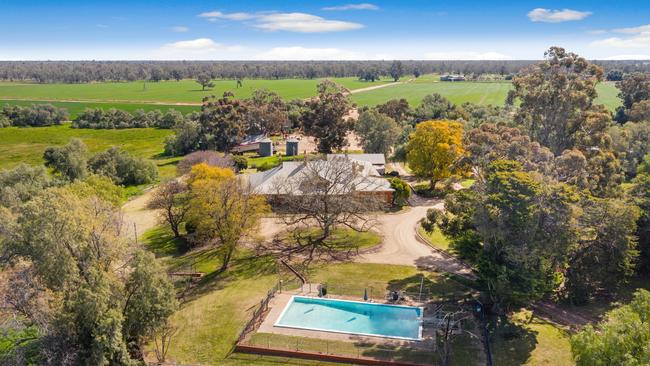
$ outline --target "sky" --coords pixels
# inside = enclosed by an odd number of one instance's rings
[[[532,1],[445,1],[441,0],[359,1],[336,0],[314,1],[218,1],[116,0],[99,2],[63,0],[0,0],[0,60],[353,60],[382,59],[479,60],[540,59],[550,46],[560,46],[591,59],[650,59],[650,0]]]

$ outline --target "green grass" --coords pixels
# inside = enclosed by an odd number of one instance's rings
[[[437,82],[437,76],[427,75],[419,78],[412,82],[354,94],[351,97],[352,101],[361,106],[372,106],[383,103],[391,99],[404,98],[413,106],[419,105],[423,97],[436,92],[447,98],[452,102],[458,105],[468,102],[483,105],[504,105],[508,92],[512,87],[510,82]],[[611,83],[601,83],[596,86],[599,96],[595,102],[599,104],[603,104],[613,112],[622,101],[617,97],[618,89]]]
[[[187,252],[178,249],[179,242],[174,240],[168,229],[156,227],[143,235],[144,244],[171,270],[201,270],[207,274],[189,294],[188,299],[172,317],[172,323],[179,329],[172,341],[169,359],[180,363],[191,364],[228,365],[252,365],[291,364],[310,365],[319,363],[235,354],[228,356],[237,336],[255,305],[278,280],[274,260],[242,251],[236,255],[232,267],[227,272],[217,275],[215,271],[220,265],[219,249],[204,249]],[[344,263],[318,266],[308,276],[310,282],[326,282],[331,293],[361,297],[365,288],[377,288],[376,292],[394,290],[412,291],[420,286],[421,275],[425,276],[425,291],[435,291],[437,299],[462,298],[469,291],[465,287],[441,275],[418,271],[415,267],[377,264]]]
[[[140,108],[145,111],[158,110],[164,112],[170,109],[174,109],[184,114],[199,110],[199,106],[173,105],[149,104],[125,103],[95,102],[46,102],[34,100],[0,100],[0,107],[8,104],[12,105],[29,106],[33,104],[51,104],[57,107],[67,109],[70,115],[70,120],[74,119],[87,108],[98,108],[107,109],[114,108],[127,111],[132,113]]]
[[[258,79],[243,79],[243,87],[237,88],[235,80],[214,80],[215,88],[204,90],[193,80],[150,82],[129,82],[96,83],[74,84],[52,84],[12,83],[6,82],[0,83],[0,100],[8,98],[31,100],[50,100],[95,102],[99,101],[122,102],[179,102],[200,104],[202,97],[213,95],[221,96],[224,91],[231,91],[239,98],[248,98],[255,89],[268,89],[276,92],[286,99],[307,98],[317,94],[316,86],[323,79],[282,79],[278,80]],[[354,77],[331,79],[350,89],[356,89],[388,82],[387,80],[379,81],[372,83],[361,81]]]
[[[618,106],[622,105],[622,100],[618,97],[619,89],[617,89],[614,83],[610,82],[598,83],[597,87],[598,97],[595,102],[597,104],[602,104],[606,106],[610,111],[614,111]]]
[[[443,235],[440,229],[436,227],[434,231],[430,233],[425,230],[420,226],[418,226],[418,231],[429,243],[433,247],[447,251],[449,251],[449,239]]]
[[[534,316],[528,311],[523,310],[506,317],[495,318],[491,323],[490,331],[494,365],[507,366],[524,365],[539,366],[543,365],[554,366],[564,366],[574,365],[570,349],[569,336],[567,332],[553,324],[545,321]]]
[[[167,178],[175,176],[175,164],[178,158],[168,158],[159,156],[163,150],[163,139],[172,132],[168,130],[148,128],[138,129],[108,130],[80,129],[72,129],[68,123],[59,126],[41,127],[14,127],[0,128],[0,169],[10,168],[21,163],[39,165],[43,163],[42,156],[45,149],[49,146],[63,146],[73,138],[80,138],[88,147],[90,152],[94,153],[105,150],[113,146],[117,146],[137,156],[153,160],[158,165],[162,178]]]
[[[511,83],[503,82],[459,82],[455,83],[445,82],[427,82],[418,80],[418,82],[407,83],[369,91],[353,94],[351,100],[361,106],[372,106],[383,103],[391,99],[398,98],[405,98],[413,106],[418,106],[424,96],[434,93],[438,93],[447,98],[452,102],[456,104],[460,104],[468,102],[484,105],[490,104],[495,105],[503,105],[505,101],[507,94],[511,87]]]
[[[382,298],[390,291],[403,291],[414,297],[418,297],[421,282],[424,275],[423,288],[423,298],[428,298],[432,300],[455,300],[467,297],[472,290],[447,277],[433,272],[423,272],[414,267],[407,266],[376,264],[342,263],[315,268],[307,277],[309,282],[327,284],[328,292],[333,294],[363,298],[364,289],[368,289],[369,296],[376,298]]]

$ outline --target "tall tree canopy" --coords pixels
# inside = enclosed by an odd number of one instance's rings
[[[303,113],[301,117],[302,128],[307,135],[312,136],[316,139],[319,153],[329,153],[341,149],[346,146],[347,142],[346,138],[348,133],[353,127],[353,120],[346,118],[350,108],[350,104],[344,88],[329,80],[325,80],[318,85],[318,96],[312,99],[307,102],[307,108]]]
[[[397,140],[401,131],[398,124],[392,118],[381,113],[374,109],[362,112],[355,124],[354,129],[358,136],[365,152],[370,153],[382,153],[386,155],[390,153],[391,149]]]
[[[201,126],[201,132],[199,136],[199,144],[202,149],[223,151],[227,152],[244,138],[248,127],[245,122],[245,118],[247,111],[246,104],[242,101],[234,98],[234,94],[225,91],[221,99],[213,96],[204,98],[199,121]]]
[[[521,103],[516,115],[516,121],[526,127],[532,139],[549,148],[556,156],[576,145],[577,135],[583,128],[586,123],[587,113],[593,108],[593,102],[597,95],[596,84],[603,78],[603,70],[585,59],[560,47],[551,47],[545,54],[545,60],[526,69],[513,79],[513,89],[509,95],[509,101],[519,100]]]

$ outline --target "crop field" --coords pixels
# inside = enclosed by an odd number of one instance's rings
[[[404,98],[413,106],[418,106],[424,96],[434,93],[440,94],[456,104],[461,104],[467,102],[483,105],[504,105],[508,92],[512,87],[509,82],[439,82],[434,78],[423,76],[412,82],[356,93],[351,96],[352,101],[361,106],[372,106],[383,103],[391,99]],[[597,86],[599,96],[595,103],[602,103],[612,111],[622,103],[617,96],[618,92],[613,83],[602,83]]]
[[[71,138],[80,138],[88,147],[91,153],[95,153],[107,149],[112,146],[117,146],[137,156],[151,159],[158,165],[161,177],[166,178],[174,175],[175,166],[173,164],[175,159],[161,157],[165,137],[173,132],[168,130],[148,128],[136,129],[110,130],[76,129],[71,128],[69,123],[60,126],[44,127],[14,127],[0,128],[0,169],[10,168],[21,163],[39,165],[43,163],[42,156],[44,151],[48,146],[63,145],[69,142]]]
[[[275,91],[285,99],[306,98],[316,95],[316,86],[323,79],[285,79],[275,80],[253,79],[243,79],[243,87],[237,88],[235,80],[215,80],[213,88],[202,90],[201,86],[193,80],[151,82],[125,82],[74,84],[42,84],[20,83],[0,83],[0,99],[75,101],[94,102],[102,101],[106,102],[127,103],[150,102],[200,104],[203,97],[213,95],[221,96],[224,91],[231,91],[239,98],[249,98],[255,89],[267,89]],[[331,78],[336,82],[350,89],[357,89],[387,83],[391,81],[386,79],[373,83],[361,81],[353,77],[346,78]]]

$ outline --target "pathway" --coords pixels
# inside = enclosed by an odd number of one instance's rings
[[[158,211],[146,208],[148,203],[158,187],[156,187],[149,189],[142,194],[130,200],[122,206],[123,223],[124,225],[123,235],[127,238],[131,239],[135,238],[134,231],[136,231],[138,236],[142,235],[146,231],[158,225]]]
[[[407,265],[416,266],[421,269],[442,271],[464,276],[473,277],[472,270],[454,258],[435,250],[419,240],[416,231],[420,220],[426,216],[427,210],[431,208],[444,209],[444,203],[440,200],[432,200],[428,201],[420,200],[420,206],[414,206],[402,213],[380,215],[378,228],[383,237],[383,243],[377,250],[363,253],[355,260],[365,263],[377,263]]]

